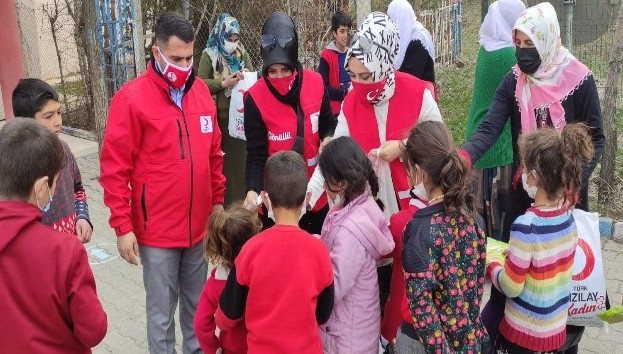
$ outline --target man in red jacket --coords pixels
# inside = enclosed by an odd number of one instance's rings
[[[107,329],[107,317],[97,296],[95,282],[84,247],[76,236],[60,232],[42,224],[42,211],[49,209],[60,173],[67,162],[62,144],[56,135],[32,119],[16,118],[5,125],[0,132],[0,229],[2,233],[0,240],[0,353],[86,354],[105,337]]]
[[[203,256],[202,241],[206,232],[206,224],[211,211],[222,207],[226,180],[222,173],[221,133],[216,120],[216,109],[208,88],[202,80],[195,80],[193,65],[194,31],[189,22],[178,13],[165,13],[158,18],[155,27],[155,43],[152,49],[152,59],[146,72],[124,86],[112,97],[101,156],[100,182],[104,190],[104,201],[111,211],[110,224],[116,231],[119,254],[128,262],[137,265],[140,251],[146,297],[148,342],[151,353],[175,353],[174,315],[179,298],[181,328],[184,339],[183,347],[185,353],[201,352],[194,332],[193,321],[198,299],[207,277],[207,268]]]

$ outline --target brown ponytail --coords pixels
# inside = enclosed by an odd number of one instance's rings
[[[536,171],[539,181],[538,187],[544,189],[550,199],[558,198],[565,200],[569,198],[575,203],[575,194],[581,187],[582,169],[585,163],[591,159],[594,153],[591,137],[586,126],[582,124],[570,124],[565,126],[561,133],[551,128],[543,128],[522,138],[520,142],[520,152],[526,173],[532,170]]]
[[[443,167],[440,176],[440,183],[444,196],[444,204],[447,211],[460,213],[464,209],[473,210],[473,195],[469,192],[468,181],[469,169],[464,159],[455,150],[448,154],[447,161]]]
[[[241,203],[234,203],[224,210],[217,210],[212,213],[209,220],[207,236],[204,241],[205,252],[207,260],[213,263],[219,262],[228,269],[232,267],[235,259],[238,255],[242,247],[250,237],[256,234],[261,230],[262,226],[261,222],[258,217],[257,213],[244,208]]]
[[[594,149],[588,128],[582,124],[573,124],[565,126],[561,133],[561,142],[560,147],[561,155],[564,160],[562,172],[562,180],[566,191],[573,191],[573,203],[578,202],[575,199],[575,192],[581,190],[582,167],[594,156]]]
[[[468,182],[469,169],[465,162],[459,155],[454,145],[450,132],[443,122],[433,121],[426,121],[418,124],[411,131],[407,140],[405,154],[405,158],[411,166],[418,165],[426,172],[434,183],[441,188],[444,195],[444,206],[448,212],[462,213],[473,208],[473,196],[469,193]]]

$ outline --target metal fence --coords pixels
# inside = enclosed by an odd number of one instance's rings
[[[332,0],[268,0],[248,1],[214,0],[188,0],[187,2],[175,0],[142,0],[143,25],[145,29],[153,28],[153,23],[158,14],[165,10],[179,11],[187,14],[196,31],[195,54],[200,56],[216,18],[220,13],[227,12],[238,19],[242,27],[241,40],[256,67],[261,65],[259,38],[262,26],[267,16],[274,11],[281,10],[292,16],[296,24],[299,37],[299,58],[304,66],[314,68],[318,65],[319,54],[331,38],[330,29],[330,18],[338,9],[348,12],[356,23],[357,13],[357,5],[362,1]],[[439,64],[448,64],[457,59],[461,49],[462,1],[454,0],[443,0],[424,4],[418,1],[412,5],[419,10],[419,19],[431,32],[436,42]],[[380,1],[370,2],[371,11],[386,11],[389,1]],[[423,6],[434,6],[425,10]]]

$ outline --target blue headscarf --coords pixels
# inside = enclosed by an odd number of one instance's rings
[[[207,42],[205,50],[210,57],[211,58],[214,71],[216,74],[217,62],[222,60],[223,68],[230,72],[225,74],[227,74],[239,71],[243,69],[241,61],[243,50],[241,43],[238,44],[238,48],[231,54],[226,52],[224,48],[225,41],[234,34],[240,35],[240,25],[237,19],[226,13],[219,15],[217,21],[212,30]]]

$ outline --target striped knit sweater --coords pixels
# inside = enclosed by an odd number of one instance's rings
[[[508,297],[506,303],[503,322],[499,325],[500,334],[509,341],[532,351],[555,351],[564,344],[566,336],[565,329],[573,263],[577,240],[577,229],[571,212],[565,209],[543,211],[535,208],[529,208],[525,214],[517,218],[511,227],[509,246],[505,266],[493,261],[487,268],[487,274],[494,286]]]

